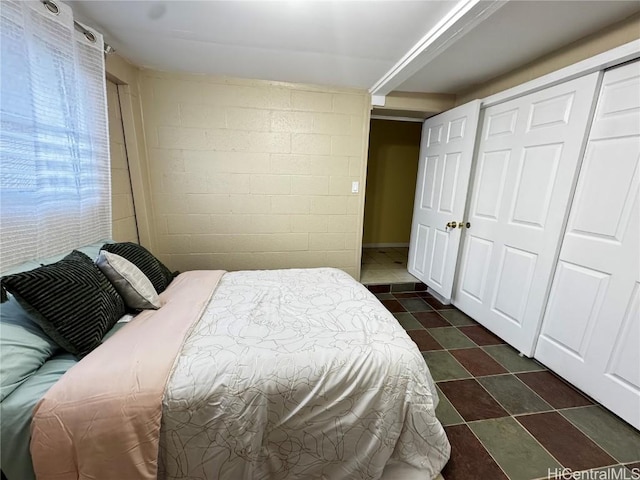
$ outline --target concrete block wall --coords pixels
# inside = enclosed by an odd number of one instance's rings
[[[155,234],[155,253],[173,269],[263,269],[328,266],[341,268],[358,279],[362,229],[365,172],[371,99],[366,91],[336,90],[315,86],[168,73],[143,70],[139,78],[149,163],[149,176]],[[359,194],[350,193],[353,181],[360,182]]]

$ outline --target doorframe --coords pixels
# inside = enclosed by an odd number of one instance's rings
[[[150,192],[148,176],[148,163],[146,142],[141,122],[142,115],[139,97],[138,76],[138,69],[129,64],[117,55],[108,55],[105,62],[106,78],[116,84],[120,105],[125,145],[127,154],[134,207],[136,214],[136,225],[140,244],[153,251],[155,246],[155,231],[152,219],[152,205],[145,192]]]
[[[362,255],[364,246],[364,222],[367,185],[367,175],[369,163],[369,147],[371,139],[370,133],[372,120],[384,120],[419,123],[424,124],[426,118],[422,118],[406,116],[379,115],[372,113],[373,106],[372,104],[366,107],[368,116],[365,123],[366,134],[363,142],[364,146],[364,153],[361,172],[361,181],[360,185],[362,194],[360,196],[361,200],[360,209],[361,214],[360,221],[357,226],[359,234],[356,243],[356,279],[361,282]],[[443,112],[440,112],[429,115],[432,116]],[[405,110],[410,114],[411,110]]]

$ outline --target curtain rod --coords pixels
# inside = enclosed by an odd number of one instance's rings
[[[80,23],[74,20],[73,21],[75,28],[82,32],[88,40],[95,43],[96,39],[94,34]],[[56,15],[59,13],[59,8],[56,3],[51,0],[40,0],[50,12]],[[104,54],[110,54],[115,53],[115,49],[110,45],[105,42],[104,45]]]

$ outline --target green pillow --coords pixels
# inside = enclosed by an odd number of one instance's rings
[[[0,304],[0,401],[2,401],[28,378],[36,372],[58,349],[58,345],[46,335],[14,298],[10,298],[7,302]]]

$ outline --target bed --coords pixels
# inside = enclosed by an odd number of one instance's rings
[[[262,271],[220,272],[186,272],[177,276],[160,296],[164,306],[125,318],[113,327],[100,346],[79,361],[58,349],[41,367],[2,400],[2,469],[10,480],[32,478],[30,452],[39,478],[107,478],[220,479],[424,479],[436,477],[449,458],[450,446],[435,413],[437,394],[423,357],[398,322],[366,288],[338,269],[321,268]],[[148,390],[145,383],[164,362],[168,365],[168,376],[154,407],[147,412],[138,408]],[[182,335],[176,355],[167,357],[162,338],[170,342]],[[193,320],[179,320],[191,308]],[[33,432],[29,448],[29,426]]]

